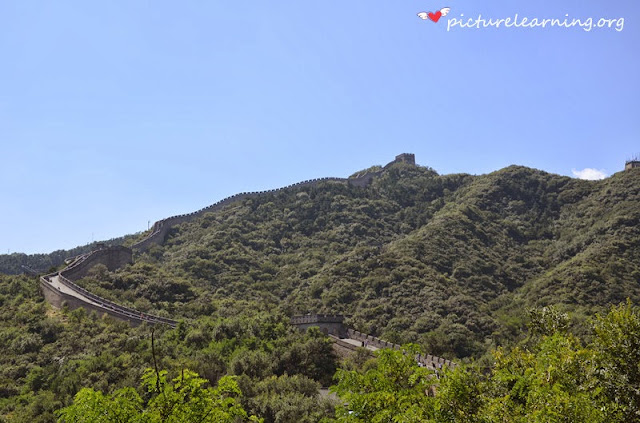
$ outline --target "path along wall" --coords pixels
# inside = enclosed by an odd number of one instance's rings
[[[75,309],[81,307],[90,312],[94,311],[100,315],[108,315],[119,320],[126,321],[135,326],[145,323],[152,324],[165,324],[175,328],[178,322],[174,320],[141,312],[131,308],[123,306],[94,294],[79,286],[73,282],[72,278],[76,280],[86,275],[89,269],[98,264],[103,264],[110,270],[114,270],[131,262],[132,251],[126,247],[119,246],[100,249],[78,257],[66,268],[61,271],[40,277],[40,285],[45,298],[54,307],[61,308],[66,305],[71,309]],[[57,289],[50,281],[56,276],[59,282],[68,288],[78,296],[68,294]]]
[[[388,348],[398,350],[403,349],[400,345],[388,342],[372,336],[351,329],[347,329],[348,338],[365,342],[369,345],[379,348]],[[432,369],[440,369],[446,366],[447,367],[454,368],[456,365],[452,362],[443,358],[427,354],[425,355],[419,353],[416,357],[416,361],[425,367]]]

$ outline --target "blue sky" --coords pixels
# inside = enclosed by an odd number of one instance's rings
[[[441,173],[487,173],[515,163],[570,176],[573,170],[596,169],[610,175],[622,169],[626,158],[640,151],[640,5],[636,0],[612,1],[566,0],[529,2],[460,0],[386,1],[280,1],[268,2],[140,1],[96,2],[0,2],[0,198],[0,252],[48,252],[147,229],[147,222],[201,208],[235,192],[269,189],[320,176],[345,176],[373,164],[384,164],[403,151],[415,153],[418,164],[431,166]],[[482,16],[497,19],[518,16],[530,18],[624,18],[624,28],[523,28],[447,29],[447,20]],[[436,23],[416,17],[417,12],[438,10],[450,6],[451,12]]]

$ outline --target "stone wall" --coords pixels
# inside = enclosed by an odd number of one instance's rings
[[[208,212],[217,211],[230,204],[247,199],[271,194],[293,188],[313,186],[328,182],[345,183],[357,187],[366,187],[371,181],[375,177],[380,175],[383,171],[379,171],[366,174],[357,178],[334,178],[332,177],[320,178],[299,182],[285,187],[264,191],[250,192],[244,192],[228,197],[200,210],[191,213],[174,216],[155,222],[149,232],[149,235],[142,240],[133,245],[132,248],[138,251],[143,252],[150,248],[153,244],[161,245],[165,240],[167,233],[172,227],[184,222],[190,221]]]
[[[103,264],[110,270],[114,270],[130,262],[132,253],[130,249],[120,246],[96,250],[84,255],[79,256],[67,267],[61,271],[40,277],[40,284],[45,300],[58,309],[65,305],[72,309],[81,307],[90,312],[94,311],[100,315],[106,314],[117,319],[126,321],[136,326],[143,323],[154,324],[164,324],[174,327],[179,323],[174,320],[141,312],[131,308],[123,306],[98,296],[75,284],[72,280],[84,277],[89,269],[98,264]],[[50,281],[52,277],[57,277],[59,282],[79,296],[75,296],[62,292],[53,286]],[[84,297],[92,302],[85,301]]]
[[[77,257],[64,269],[58,273],[43,276],[40,281],[41,287],[46,300],[57,308],[65,304],[72,308],[83,307],[88,310],[109,315],[136,325],[145,322],[156,324],[160,323],[175,326],[177,322],[169,319],[144,314],[136,310],[124,307],[97,296],[76,285],[73,281],[85,277],[90,269],[97,264],[103,264],[111,271],[132,262],[132,250],[122,246],[103,248]],[[400,155],[392,162],[379,171],[370,173],[354,178],[321,178],[304,181],[282,188],[258,192],[246,192],[233,195],[207,207],[191,213],[174,216],[155,222],[149,233],[144,239],[133,245],[134,250],[146,251],[151,245],[163,243],[169,230],[174,226],[191,220],[205,213],[219,210],[232,203],[255,197],[271,194],[287,189],[299,187],[314,186],[323,183],[331,182],[344,183],[357,187],[365,187],[370,184],[372,179],[380,175],[390,165],[397,162],[405,162],[415,164],[415,158],[413,154],[404,153]],[[321,317],[317,322],[300,322],[298,326],[302,329],[314,326],[318,326],[326,333],[342,337],[346,335],[346,329],[341,321],[323,321]],[[48,278],[55,276],[59,277],[59,281],[80,295],[90,299],[98,304],[89,303],[78,297],[61,292],[52,286]]]
[[[625,163],[625,170],[630,170],[634,168],[640,168],[640,161],[638,160],[630,160]]]
[[[74,280],[80,279],[86,276],[90,268],[98,264],[102,264],[106,266],[108,270],[113,271],[126,265],[132,262],[132,250],[123,246],[116,246],[93,251],[93,252],[80,256],[67,267],[60,272],[64,276],[69,279]]]
[[[391,343],[369,335],[351,329],[347,329],[347,334],[349,338],[365,342],[369,345],[379,348],[388,348],[398,350],[403,349],[400,345]],[[447,367],[454,368],[456,365],[452,362],[443,358],[427,354],[427,355],[418,354],[415,358],[418,363],[427,368],[436,370],[446,366]]]
[[[343,316],[329,315],[305,315],[301,316],[293,316],[290,323],[302,331],[306,331],[308,328],[317,327],[325,334],[343,338],[347,336],[347,330],[343,323]]]

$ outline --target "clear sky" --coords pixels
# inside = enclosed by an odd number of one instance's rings
[[[545,0],[534,2],[459,0],[187,1],[60,1],[0,1],[0,252],[46,252],[145,230],[147,222],[198,209],[237,192],[274,188],[314,177],[347,175],[375,164],[385,164],[401,152],[415,152],[418,164],[431,166],[440,173],[487,173],[515,163],[569,176],[586,168],[609,175],[623,169],[625,159],[640,151],[640,3],[636,0]],[[452,19],[470,24],[468,18],[514,19],[582,20],[616,19],[611,28],[563,27],[507,27],[467,28],[451,27]],[[435,12],[447,6],[452,10],[437,22],[419,19],[417,12]]]

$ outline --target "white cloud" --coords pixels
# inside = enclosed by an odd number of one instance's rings
[[[600,170],[591,168],[586,168],[582,170],[571,169],[574,176],[580,179],[591,180],[600,180],[605,178],[608,176],[604,170]]]

